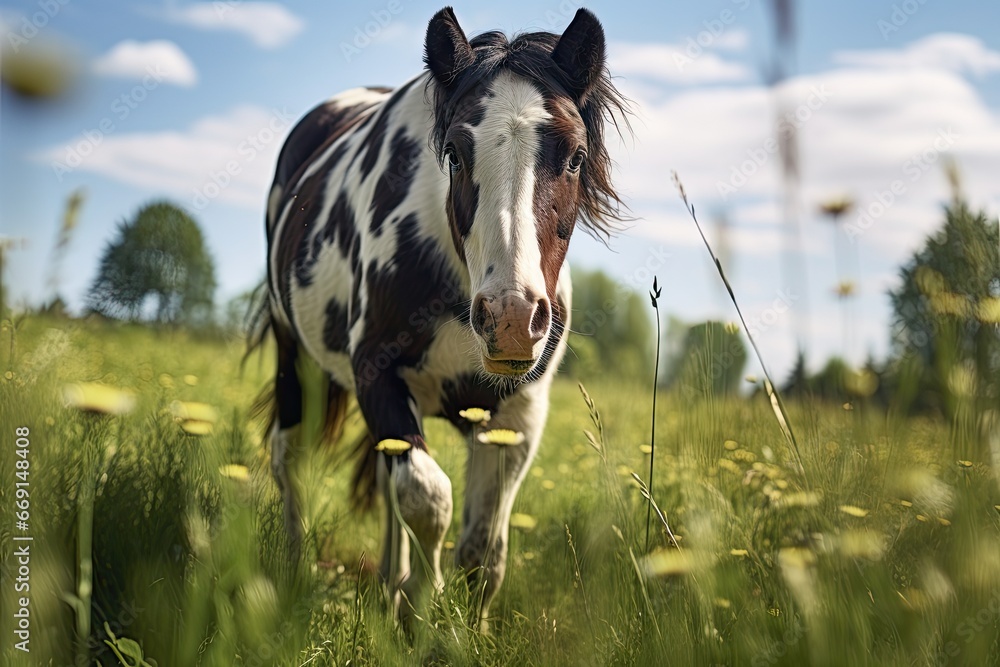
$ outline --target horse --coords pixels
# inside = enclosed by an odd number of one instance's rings
[[[269,400],[271,468],[282,498],[285,522],[293,544],[301,542],[303,529],[291,470],[301,435],[303,392],[296,360],[309,356],[323,371],[327,387],[326,432],[329,441],[339,440],[352,394],[367,428],[352,493],[362,505],[378,493],[385,499],[385,537],[380,572],[399,615],[405,618],[427,586],[442,588],[441,551],[454,512],[450,480],[429,454],[422,427],[424,416],[444,417],[469,437],[462,525],[455,561],[481,596],[478,621],[485,627],[491,604],[505,576],[510,515],[517,491],[537,451],[548,412],[550,387],[565,350],[570,321],[571,286],[566,254],[576,224],[605,239],[620,226],[624,205],[612,184],[604,124],[626,117],[627,101],[610,81],[603,28],[593,13],[580,8],[562,35],[536,31],[509,38],[496,30],[468,39],[450,6],[435,14],[427,26],[423,72],[397,88],[357,88],[334,96],[310,111],[291,131],[280,152],[267,204],[268,277],[258,343],[271,331],[277,345],[277,369]],[[481,443],[473,434],[511,432],[520,443],[512,447]],[[465,418],[468,407],[488,411],[488,429]]]

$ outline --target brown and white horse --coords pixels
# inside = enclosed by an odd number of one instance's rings
[[[302,416],[302,390],[295,366],[298,355],[309,355],[329,379],[328,423],[338,438],[349,394],[355,395],[369,433],[357,486],[392,494],[400,514],[388,508],[382,572],[398,605],[400,589],[413,601],[426,581],[441,585],[440,553],[453,508],[450,480],[428,453],[421,422],[425,416],[442,416],[467,433],[473,428],[458,412],[471,406],[491,411],[490,427],[523,433],[524,443],[510,447],[483,445],[470,438],[462,529],[455,557],[483,593],[482,618],[504,577],[510,515],[515,495],[538,448],[548,408],[549,388],[565,348],[571,291],[566,252],[577,221],[597,234],[607,234],[618,219],[620,201],[610,182],[611,163],[604,144],[604,122],[622,113],[624,103],[606,71],[604,30],[591,12],[580,9],[562,36],[540,31],[511,38],[492,31],[468,40],[449,7],[432,17],[425,40],[426,71],[397,89],[367,88],[346,91],[315,108],[296,125],[282,149],[268,203],[269,296],[265,318],[278,343],[271,467],[283,496],[287,526],[297,541],[303,532],[290,467]],[[374,450],[385,440],[406,441],[411,449],[393,458]],[[410,556],[410,546],[419,548],[427,560]]]

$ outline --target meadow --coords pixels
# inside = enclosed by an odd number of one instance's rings
[[[308,519],[308,545],[300,563],[289,555],[260,423],[249,418],[250,405],[272,369],[270,349],[240,368],[244,341],[134,325],[28,317],[0,332],[0,433],[0,560],[3,564],[0,660],[3,665],[319,665],[1000,665],[1000,492],[997,469],[979,433],[867,403],[791,402],[788,407],[800,454],[790,450],[764,394],[732,399],[681,391],[658,395],[653,496],[660,511],[646,547],[647,506],[638,479],[648,480],[652,378],[617,378],[610,373],[584,381],[591,405],[573,379],[557,380],[543,445],[516,501],[507,579],[494,606],[489,635],[471,629],[477,601],[450,561],[459,526],[466,442],[445,422],[427,420],[427,441],[456,488],[455,524],[448,536],[446,586],[405,634],[391,621],[376,575],[382,511],[359,516],[347,506],[348,446],[314,451],[299,467]],[[129,391],[134,407],[120,416],[65,406],[64,385],[85,380]],[[30,594],[30,654],[16,649],[19,598]],[[29,593],[14,591],[20,575],[15,537],[30,534]],[[18,529],[16,481],[29,480],[28,530]],[[190,428],[192,402],[212,405],[211,428]],[[18,428],[28,429],[28,446],[17,447]]]

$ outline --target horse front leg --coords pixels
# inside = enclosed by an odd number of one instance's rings
[[[452,519],[453,503],[450,479],[428,453],[415,405],[405,384],[394,371],[387,371],[370,383],[358,382],[358,401],[375,443],[394,440],[409,443],[409,449],[394,455],[389,449],[381,453],[377,464],[378,483],[385,501],[386,513],[386,530],[381,569],[392,603],[404,623],[408,623],[413,613],[423,606],[422,596],[429,582],[435,591],[443,588],[440,559],[444,538]]]
[[[539,384],[526,386],[500,404],[496,414],[488,425],[489,429],[509,429],[524,435],[523,443],[515,445],[483,444],[474,437],[469,446],[462,533],[456,549],[456,564],[463,568],[479,603],[478,623],[480,631],[487,632],[490,606],[505,577],[510,516],[516,495],[530,465],[536,454],[547,415],[549,382],[542,380]]]

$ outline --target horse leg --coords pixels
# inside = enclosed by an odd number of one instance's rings
[[[276,325],[274,329],[277,346],[277,372],[275,380],[275,399],[277,407],[277,414],[271,437],[271,468],[283,501],[284,521],[293,549],[297,554],[302,538],[302,527],[297,494],[293,480],[292,469],[295,457],[300,448],[299,436],[302,417],[302,390],[296,370],[297,345],[288,333]]]
[[[416,408],[405,382],[392,370],[383,373],[371,383],[359,383],[357,390],[358,402],[376,444],[385,439],[403,440],[411,444],[410,450],[397,456],[380,455],[378,464],[379,486],[384,496],[387,510],[386,533],[381,570],[392,600],[403,622],[407,623],[414,611],[421,606],[421,597],[428,581],[436,591],[444,587],[440,566],[440,556],[445,534],[451,522],[453,507],[451,483],[446,474],[428,454]]]
[[[505,574],[510,515],[517,492],[536,453],[547,415],[549,382],[542,379],[538,384],[527,385],[501,403],[496,414],[489,424],[491,428],[510,429],[524,434],[525,438],[521,445],[509,446],[483,444],[474,439],[469,445],[466,475],[466,487],[462,532],[456,550],[456,564],[466,571],[468,581],[474,592],[481,596],[478,619],[480,631],[487,632],[490,606],[504,579]]]

